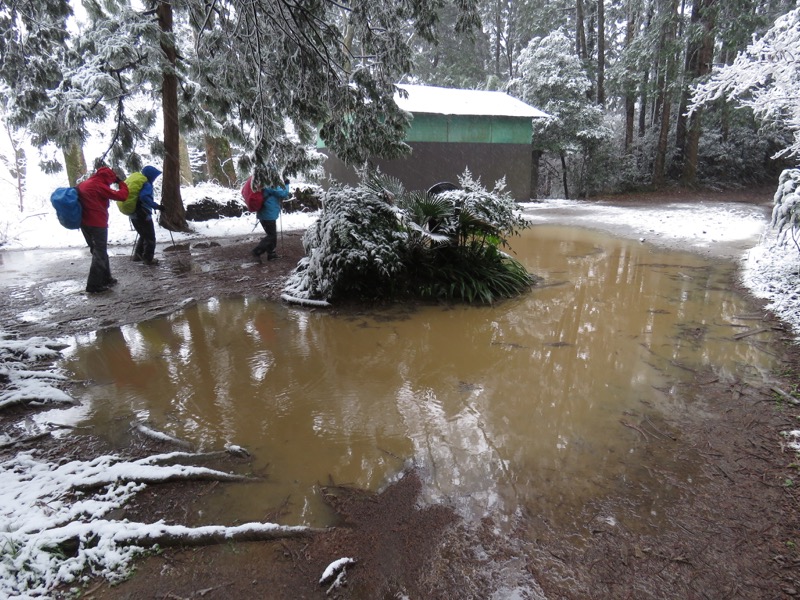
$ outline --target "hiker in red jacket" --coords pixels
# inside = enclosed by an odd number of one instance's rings
[[[104,292],[118,282],[112,277],[107,251],[108,229],[108,211],[110,200],[123,201],[127,199],[128,189],[125,184],[110,167],[102,166],[85,181],[77,186],[79,200],[82,210],[81,230],[92,255],[92,259],[85,292],[92,293]],[[111,184],[118,184],[118,189],[111,188]]]

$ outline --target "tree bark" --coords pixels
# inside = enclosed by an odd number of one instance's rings
[[[583,60],[588,60],[588,54],[585,29],[585,18],[583,0],[576,0],[576,51],[578,56]]]
[[[702,37],[695,43],[690,45],[693,59],[688,70],[692,80],[700,79],[711,72],[713,60],[714,44],[714,32],[716,21],[715,0],[695,0],[692,12],[692,22],[701,25]],[[681,178],[685,185],[696,185],[699,150],[699,142],[702,134],[701,129],[702,109],[698,109],[691,116],[685,142],[683,170]],[[686,100],[688,103],[688,89],[685,89]]]
[[[605,71],[605,23],[604,0],[597,0],[597,102],[600,106],[604,106],[605,102],[604,73]]]
[[[677,0],[672,0],[663,6],[666,13],[664,16],[660,44],[660,53],[663,57],[661,70],[659,74],[659,90],[658,103],[660,110],[660,123],[659,136],[653,165],[652,182],[655,187],[664,185],[671,114],[672,88],[675,69],[675,58],[674,53],[670,51],[675,38],[677,14]]]
[[[663,95],[665,99],[662,105],[660,129],[653,167],[652,184],[657,188],[663,186],[665,179],[666,157],[668,144],[671,110],[671,104],[666,97],[666,89]]]
[[[560,153],[560,157],[562,168],[562,180],[564,189],[564,193],[565,199],[569,199],[567,167],[565,155],[562,150]]]
[[[188,145],[184,136],[180,134],[179,138],[180,150],[180,177],[182,185],[190,186],[190,187],[194,185],[189,154]]]
[[[87,167],[82,145],[73,142],[69,147],[64,149],[63,151],[68,179],[70,186],[75,186],[79,178],[87,173]]]
[[[180,138],[178,116],[178,80],[176,72],[177,52],[173,38],[173,16],[171,2],[160,2],[157,8],[158,21],[161,31],[161,48],[165,55],[169,64],[163,73],[162,90],[162,104],[164,123],[164,145],[165,151],[162,181],[162,203],[163,209],[160,214],[159,222],[162,227],[172,231],[184,231],[188,229],[180,189]]]
[[[541,150],[533,149],[531,153],[531,164],[530,195],[532,200],[538,197],[538,193],[540,173],[540,162],[542,154]]]
[[[635,108],[635,95],[630,82],[626,87],[625,100],[625,122],[624,145],[624,152],[629,153],[633,142],[634,130]],[[632,45],[634,38],[636,29],[636,12],[633,7],[633,2],[628,0],[627,5],[627,18],[626,27],[625,48],[627,49]],[[629,77],[633,79],[632,69],[629,73]]]
[[[501,30],[502,24],[500,3],[498,1],[495,5],[495,44],[494,50],[495,74],[498,79],[501,75],[500,67],[501,45]]]
[[[230,145],[227,139],[219,137],[205,136],[205,142],[207,175],[210,181],[215,181],[225,187],[235,187],[237,180],[236,172],[234,167]]]
[[[645,70],[642,76],[642,79],[640,95],[640,105],[639,110],[640,110],[638,122],[638,135],[640,138],[645,136],[647,129],[647,120],[648,98],[647,90],[649,78],[649,70]]]

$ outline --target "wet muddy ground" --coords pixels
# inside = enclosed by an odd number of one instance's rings
[[[797,455],[783,446],[780,432],[797,428],[800,408],[781,398],[774,390],[794,392],[800,379],[800,356],[788,333],[755,299],[751,302],[754,324],[783,332],[763,351],[773,353],[782,365],[768,382],[721,381],[708,372],[695,372],[691,381],[663,391],[691,399],[698,409],[659,423],[627,415],[624,425],[640,435],[645,452],[701,455],[700,474],[690,487],[667,467],[653,465],[651,475],[663,484],[663,493],[677,496],[668,515],[625,528],[606,516],[626,513],[630,501],[624,492],[585,506],[570,524],[556,524],[537,514],[517,514],[512,531],[501,531],[489,516],[480,523],[463,523],[448,506],[418,506],[421,474],[411,473],[377,495],[331,481],[319,482],[339,524],[329,530],[276,542],[254,542],[195,548],[171,548],[141,561],[130,580],[114,587],[99,581],[84,592],[86,598],[492,598],[791,598],[800,596],[800,475]],[[283,280],[303,254],[300,233],[285,234],[279,260],[257,264],[247,254],[257,238],[213,240],[165,251],[160,265],[150,268],[129,261],[125,248],[112,255],[112,270],[121,283],[108,294],[89,296],[82,291],[89,260],[84,251],[51,256],[22,270],[6,269],[2,282],[7,300],[0,307],[3,324],[23,336],[67,334],[135,322],[170,312],[188,302],[229,295],[257,296],[278,302]],[[121,516],[134,520],[186,523],[191,508],[218,483],[169,484],[147,488]],[[110,450],[96,437],[78,436],[42,441],[43,449],[62,456],[91,456]],[[358,560],[347,571],[347,585],[328,594],[319,577],[329,562],[345,556]],[[133,456],[172,448],[143,438],[126,450]],[[770,196],[761,191],[736,200],[763,204]],[[3,417],[6,424],[26,417],[23,410]],[[230,458],[212,466],[233,468],[238,459]],[[691,200],[683,192],[670,200]]]

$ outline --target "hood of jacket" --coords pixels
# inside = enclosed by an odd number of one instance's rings
[[[141,172],[147,178],[150,183],[153,183],[157,177],[161,174],[160,170],[153,166],[148,165],[143,168]]]
[[[116,182],[118,178],[116,173],[109,167],[103,166],[98,169],[94,174],[95,177],[97,177],[106,184],[110,185]]]

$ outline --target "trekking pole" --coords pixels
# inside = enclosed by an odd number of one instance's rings
[[[160,227],[166,229],[169,233],[171,239],[172,245],[173,248],[177,247],[176,246],[173,235],[171,229],[162,225],[161,224],[161,215],[157,221],[155,221],[159,226]]]
[[[134,257],[135,251],[137,245],[138,239],[138,231],[135,236],[131,252],[131,259]]]
[[[283,252],[285,251],[283,234],[282,221],[282,214],[283,210],[279,215],[280,236],[281,242],[281,251]]]

